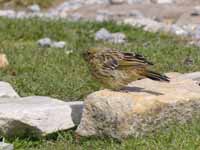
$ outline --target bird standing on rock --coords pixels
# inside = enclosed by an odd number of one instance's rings
[[[142,55],[137,54],[129,52],[123,52],[116,49],[108,48],[92,48],[88,50],[87,51],[84,55],[85,60],[90,64],[90,68],[93,76],[99,81],[103,84],[104,87],[115,90],[119,90],[125,86],[132,81],[133,81],[147,77],[153,80],[169,82],[169,78],[166,76],[159,73],[157,73],[148,69],[149,66],[153,64],[145,59]]]

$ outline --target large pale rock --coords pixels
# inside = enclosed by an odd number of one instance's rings
[[[70,105],[65,102],[50,98],[46,97],[32,96],[34,97],[29,97],[17,99],[10,99],[6,98],[0,99],[0,135],[4,136],[5,137],[11,137],[18,136],[16,137],[35,136],[45,136],[45,135],[53,133],[57,131],[64,130],[74,127],[75,125],[73,122],[71,115],[72,115],[72,111],[70,107]]]
[[[6,82],[0,81],[0,98],[15,98],[19,98],[19,96],[10,84]],[[1,99],[0,100],[1,102]]]
[[[14,148],[15,147],[11,144],[6,143],[2,142],[0,142],[0,150],[13,150]]]
[[[198,84],[194,81],[185,77],[186,76],[176,73],[168,75],[172,78],[171,79],[170,83],[160,82],[153,81],[148,79],[139,80],[129,84],[125,91],[120,91],[104,90],[93,93],[88,96],[85,100],[84,108],[82,117],[81,122],[76,132],[82,136],[90,136],[94,135],[99,136],[109,136],[120,139],[130,136],[146,135],[148,133],[156,131],[157,129],[165,127],[174,121],[180,123],[184,123],[190,120],[195,116],[199,117],[200,113],[200,88]]]

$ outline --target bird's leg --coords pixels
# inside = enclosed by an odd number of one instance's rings
[[[77,133],[75,133],[75,143],[78,143],[79,145],[80,141],[81,136]]]

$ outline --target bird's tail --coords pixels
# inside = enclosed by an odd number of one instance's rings
[[[143,75],[144,76],[153,80],[160,81],[162,81],[169,82],[170,80],[168,77],[159,73],[154,72],[149,70],[146,70]]]

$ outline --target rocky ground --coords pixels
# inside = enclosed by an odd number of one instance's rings
[[[48,10],[42,10],[37,4],[30,6],[24,10],[20,11],[6,10],[0,10],[0,16],[4,16],[12,18],[26,18],[38,16],[39,17],[54,18],[65,18],[70,19],[75,21],[80,20],[94,20],[99,22],[112,20],[116,21],[120,23],[127,23],[139,27],[143,27],[145,30],[154,32],[161,31],[173,33],[177,35],[192,37],[192,44],[200,45],[200,1],[196,0],[192,0],[188,1],[184,0],[68,0]]]
[[[134,0],[126,2],[126,0],[116,1],[118,0],[111,0],[111,2],[110,3],[106,1],[101,3],[97,0],[91,1],[87,3],[87,1],[86,0],[84,5],[80,0],[76,2],[75,1],[71,2],[67,2],[57,7],[56,9],[60,14],[65,15],[71,15],[78,14],[84,18],[91,19],[98,19],[97,15],[103,14],[112,17],[112,19],[121,20],[122,20],[128,17],[135,17],[133,16],[141,17],[145,17],[150,18],[159,22],[169,23],[176,23],[180,25],[191,24],[199,24],[200,22],[199,18],[200,8],[197,6],[200,5],[200,2],[199,2],[195,0],[191,0],[188,4],[188,1],[178,0],[175,1],[171,0],[152,0],[152,2],[142,0],[134,1]],[[190,20],[188,20],[188,17],[190,17]]]
[[[76,1],[69,1],[55,8],[59,15],[64,17],[68,17],[74,20],[84,19],[89,20],[95,20],[100,22],[105,21],[114,20],[119,22],[128,23],[134,26],[144,27],[146,30],[155,32],[159,31],[163,31],[175,33],[177,35],[181,35],[188,36],[192,37],[197,45],[199,45],[200,33],[200,2],[196,0],[187,1],[185,0],[119,0],[101,1],[99,0],[81,1],[74,2]]]

